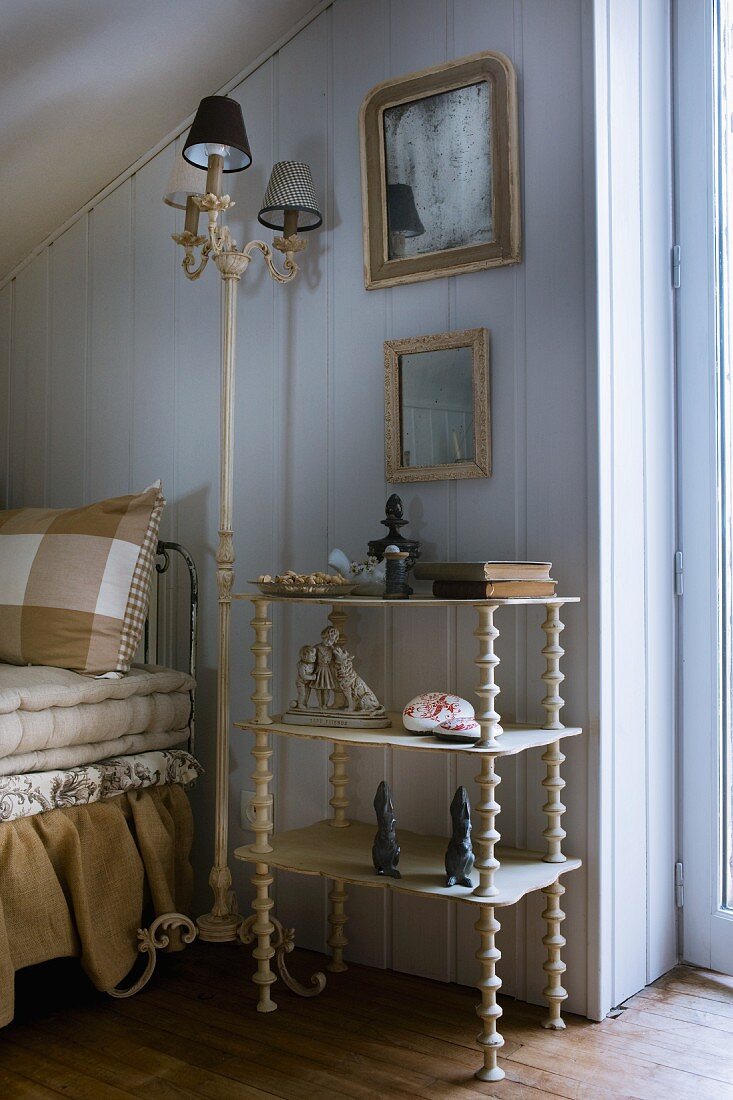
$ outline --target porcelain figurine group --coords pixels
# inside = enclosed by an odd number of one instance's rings
[[[446,887],[460,886],[473,887],[471,875],[474,864],[474,858],[471,841],[470,805],[466,788],[461,786],[456,791],[451,804],[452,833],[445,855]],[[373,801],[377,822],[377,830],[372,850],[372,858],[376,873],[398,879],[401,875],[398,866],[401,851],[396,834],[396,820],[391,790],[386,781],[381,781]]]
[[[353,658],[339,642],[339,630],[329,625],[321,633],[320,642],[300,648],[296,674],[296,697],[287,713],[288,720],[302,724],[319,724],[362,727],[388,727],[390,722],[376,695],[356,671]]]

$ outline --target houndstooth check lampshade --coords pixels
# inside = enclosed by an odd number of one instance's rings
[[[307,231],[317,229],[322,223],[322,217],[318,207],[314,186],[309,166],[303,162],[283,161],[276,163],[273,167],[258,219],[261,224],[276,230],[284,230],[285,211],[297,211],[299,215],[298,220],[298,231]]]

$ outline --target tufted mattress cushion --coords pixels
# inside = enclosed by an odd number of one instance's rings
[[[123,752],[169,747],[186,739],[191,707],[190,692],[195,684],[187,674],[157,666],[134,666],[124,678],[92,680],[75,672],[53,667],[7,665],[0,663],[0,775],[87,763]]]

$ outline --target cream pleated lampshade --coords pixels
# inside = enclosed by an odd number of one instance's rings
[[[192,195],[202,195],[206,193],[206,181],[207,175],[205,171],[190,164],[179,155],[175,159],[163,197],[163,201],[169,206],[185,210],[188,197]]]

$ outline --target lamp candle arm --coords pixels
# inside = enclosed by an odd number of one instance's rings
[[[172,234],[173,240],[184,248],[185,253],[182,265],[185,275],[192,281],[198,279],[207,265],[209,257],[213,257],[223,278],[229,276],[242,277],[254,255],[259,252],[264,259],[269,275],[276,283],[284,284],[293,280],[300,270],[294,256],[306,248],[307,242],[304,238],[297,236],[297,213],[295,228],[286,221],[285,238],[275,237],[272,248],[262,240],[252,240],[239,250],[232,238],[228,227],[218,225],[218,216],[221,211],[231,208],[234,204],[228,196],[219,197],[210,193],[203,196],[196,196],[194,201],[199,210],[208,212],[207,235],[199,235],[186,228],[182,234]],[[283,271],[276,266],[273,248],[284,254]],[[195,252],[197,248],[201,249],[200,261],[196,267]],[[288,235],[288,229],[296,229]]]

